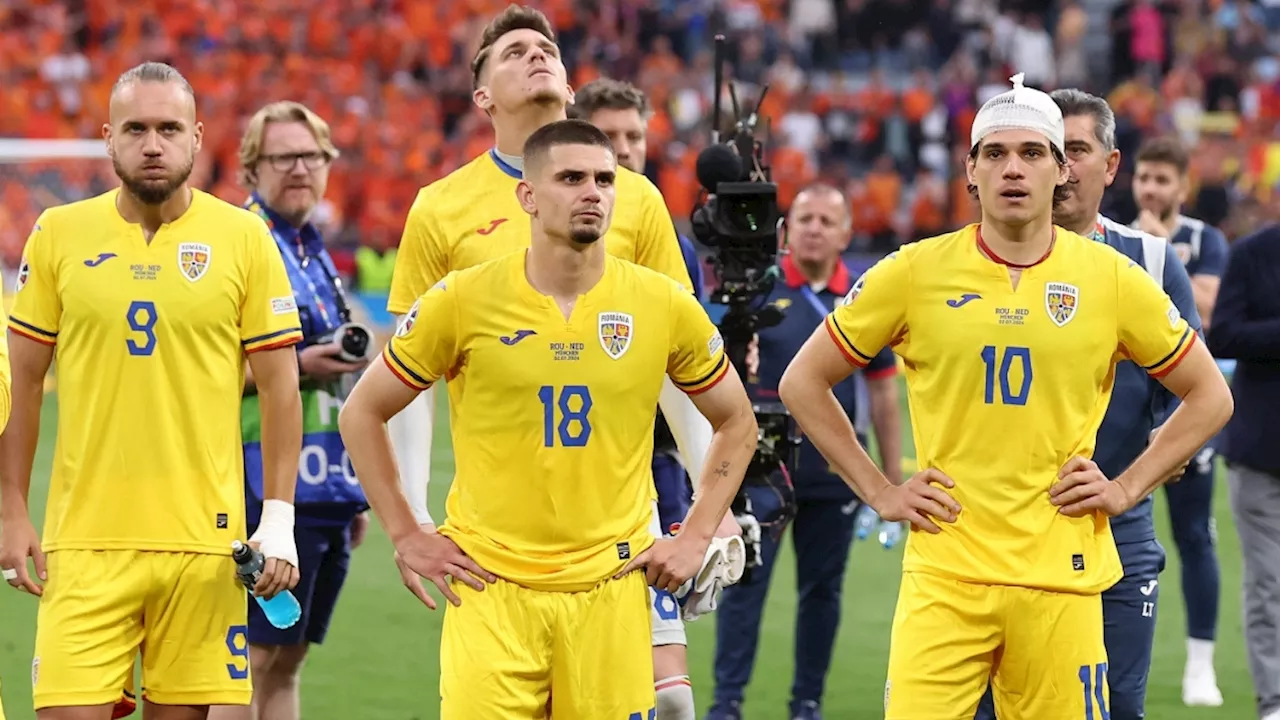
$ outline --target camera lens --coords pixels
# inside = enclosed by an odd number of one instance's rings
[[[366,356],[370,341],[370,335],[363,327],[357,326],[348,326],[342,337],[341,345],[343,352],[347,355],[356,358],[362,358]]]

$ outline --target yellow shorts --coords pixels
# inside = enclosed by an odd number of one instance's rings
[[[235,576],[235,567],[229,556],[176,552],[60,550],[48,554],[48,578],[38,611],[33,681],[35,708],[116,704],[131,683],[135,660],[141,651],[146,699],[159,705],[249,705],[252,695],[247,637],[247,594]]]
[[[1100,709],[1109,707],[1101,595],[1077,595],[1006,586],[991,586],[959,582],[928,574],[904,572],[893,624],[885,702],[885,720],[971,720],[990,680],[998,717],[1011,719],[1076,720],[1107,717]]]
[[[461,607],[447,606],[443,622],[440,657],[441,720],[490,720],[497,717],[531,720],[652,720],[655,704],[648,591],[643,573],[633,572],[620,580],[606,580],[589,591],[576,593],[535,591],[501,580],[478,592],[456,582],[452,585],[461,600]]]

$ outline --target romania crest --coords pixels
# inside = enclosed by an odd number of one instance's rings
[[[29,279],[30,273],[30,266],[24,255],[21,261],[19,270],[16,279],[15,288],[15,292],[21,291]]]
[[[626,352],[630,345],[633,334],[633,319],[630,314],[615,312],[603,312],[598,315],[599,338],[603,349],[610,358],[617,360]]]
[[[399,326],[395,334],[399,337],[406,335],[411,331],[416,321],[421,300],[415,302],[409,311],[401,321]]]
[[[1079,292],[1076,286],[1064,283],[1048,282],[1045,287],[1045,297],[1046,309],[1050,318],[1057,326],[1061,327],[1068,323],[1077,312]]]
[[[195,282],[205,275],[209,266],[211,254],[211,248],[207,245],[199,243],[180,243],[178,250],[179,267],[182,273],[189,281]]]

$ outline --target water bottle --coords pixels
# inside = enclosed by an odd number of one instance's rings
[[[251,593],[263,573],[266,558],[259,552],[237,540],[232,543],[232,559],[237,563],[237,576],[258,603],[269,622],[278,629],[288,629],[297,623],[301,616],[301,606],[291,591],[285,590],[270,599]]]
[[[863,503],[859,505],[855,518],[855,532],[857,540],[867,540],[873,533],[879,521],[878,515],[870,505]]]
[[[886,550],[891,549],[901,540],[902,534],[902,524],[898,522],[881,521],[878,538],[880,543]]]

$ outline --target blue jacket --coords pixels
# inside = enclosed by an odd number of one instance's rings
[[[1132,361],[1123,361],[1117,366],[1112,398],[1098,432],[1093,459],[1106,476],[1113,479],[1125,470],[1147,448],[1151,431],[1162,421],[1176,398]],[[1188,275],[1174,248],[1166,241],[1099,216],[1093,239],[1106,243],[1146,269],[1163,288],[1192,328],[1198,332],[1200,324]],[[1152,513],[1153,502],[1150,495],[1128,512],[1111,519],[1112,530],[1117,544],[1144,542],[1155,537]]]
[[[759,377],[749,379],[748,391],[758,401],[777,401],[778,385],[785,369],[814,331],[852,287],[853,277],[842,261],[825,288],[816,292],[812,289],[789,256],[784,256],[779,263],[782,273],[768,299],[785,311],[784,319],[776,326],[759,330]],[[830,471],[827,462],[806,436],[802,441],[796,466],[789,468],[798,499],[827,499],[850,503],[856,497],[841,478]],[[856,373],[833,388],[838,401],[857,426],[861,406]],[[884,348],[861,373],[869,380],[890,376],[897,372],[896,357],[889,348]],[[859,435],[865,446],[865,427],[861,427]]]
[[[301,390],[303,406],[303,444],[295,493],[296,521],[298,525],[345,525],[369,506],[356,477],[338,429],[337,418],[341,403],[338,386],[322,387],[304,380]],[[295,297],[304,337],[302,347],[342,325],[336,289],[331,279],[338,274],[318,232],[310,223],[297,229],[272,211],[254,194],[246,204],[247,208],[262,217],[270,229],[281,252]],[[242,403],[242,422],[248,523],[253,526],[259,518],[263,493],[263,465],[256,395],[248,395]]]

